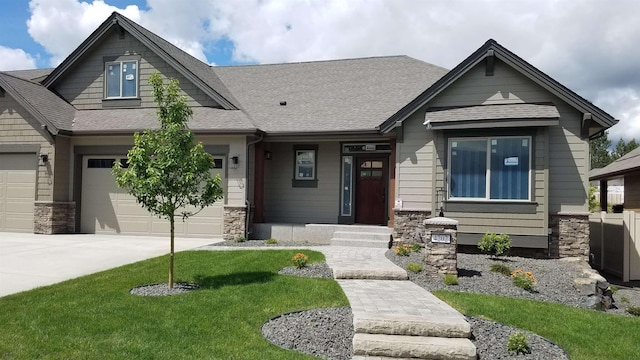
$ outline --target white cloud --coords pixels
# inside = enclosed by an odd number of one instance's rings
[[[30,4],[32,11],[29,27],[29,33],[53,55],[52,64],[58,64],[115,9],[205,62],[217,61],[211,55],[213,42],[225,38],[233,44],[232,57],[235,61],[266,63],[404,54],[451,69],[491,37],[524,59],[621,120],[611,131],[611,137],[623,134],[640,139],[639,117],[640,71],[640,24],[637,20],[640,2],[633,0],[605,2],[599,0],[571,1],[543,0],[502,1],[496,0],[464,0],[453,2],[446,0],[415,1],[411,0],[191,0],[187,3],[173,0],[147,0],[149,11],[142,11],[136,6],[118,9],[99,0],[84,3],[77,0],[32,0]]]
[[[115,10],[135,21],[140,21],[140,9],[136,6],[127,6],[124,10],[113,6],[107,5],[104,1],[96,0],[90,3],[73,0],[31,0],[29,4],[31,15],[27,22],[29,35],[36,41],[41,44],[52,57],[50,61],[51,66],[56,66],[61,62],[84,40]]]
[[[35,68],[36,62],[32,56],[21,49],[16,49],[0,46],[0,71],[8,70],[12,70],[31,69]]]

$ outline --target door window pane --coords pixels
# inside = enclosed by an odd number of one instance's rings
[[[342,207],[341,211],[343,216],[351,216],[351,207],[352,201],[351,197],[352,191],[352,177],[353,161],[351,156],[343,156],[342,173]]]

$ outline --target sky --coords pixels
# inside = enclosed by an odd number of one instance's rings
[[[451,69],[491,38],[621,121],[608,132],[610,140],[640,138],[640,0],[587,0],[577,1],[553,0],[222,0],[0,0],[0,70],[55,67],[114,11],[118,11],[203,61],[213,65],[230,65],[308,61],[372,56],[405,55]]]

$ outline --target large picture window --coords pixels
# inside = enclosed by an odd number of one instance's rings
[[[116,61],[112,62],[106,62],[105,67],[106,72],[105,74],[106,84],[105,88],[106,94],[106,98],[134,98],[138,96],[138,61]]]
[[[449,139],[449,199],[488,200],[530,200],[531,142],[531,137],[496,137],[494,138],[479,138]]]

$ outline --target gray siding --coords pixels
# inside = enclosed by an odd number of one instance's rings
[[[71,159],[71,141],[69,137],[63,136],[56,136],[55,155],[56,160],[55,165],[54,178],[53,201],[63,201],[61,202],[71,201],[72,198],[69,183],[70,185],[70,167],[72,162]]]
[[[625,175],[624,178],[624,206],[625,210],[633,210],[637,212],[640,211],[640,171],[636,171]]]
[[[55,90],[78,109],[102,109],[104,94],[104,57],[110,57],[128,55],[139,55],[141,59],[139,65],[139,96],[141,100],[140,107],[155,107],[151,91],[151,87],[148,82],[150,75],[157,71],[166,77],[177,79],[188,100],[189,106],[204,106],[219,107],[219,105],[144,45],[127,33],[124,39],[120,39],[118,33],[113,31],[107,38],[81,60],[76,67],[68,72],[66,76],[56,86]]]
[[[561,211],[580,212],[587,210],[588,141],[579,138],[581,114],[518,72],[497,60],[494,76],[485,76],[484,63],[473,68],[430,102],[429,107],[493,104],[553,102],[559,110],[561,118],[559,126],[531,130],[534,146],[532,179],[532,205],[527,207],[498,203],[459,202],[450,206],[455,211],[445,211],[445,215],[460,220],[459,231],[468,233],[501,232],[517,235],[546,235],[548,224],[548,214]],[[435,189],[446,186],[447,138],[443,132],[427,131],[423,125],[425,113],[425,107],[404,122],[404,142],[398,144],[398,173],[397,198],[402,199],[404,208],[423,208],[435,210]],[[448,136],[456,136],[454,131]]]
[[[27,144],[38,145],[41,153],[49,155],[49,161],[47,166],[38,166],[35,201],[49,201],[53,200],[53,171],[56,161],[56,155],[54,152],[54,147],[45,136],[47,130],[42,130],[39,122],[11,97],[7,94],[0,98],[0,143],[8,145],[14,144],[19,145]],[[34,153],[34,162],[37,161]]]
[[[317,156],[318,164],[317,168],[318,184],[317,188],[292,187],[293,169],[293,143],[267,143],[267,150],[272,151],[272,159],[265,162],[265,206],[264,210],[265,222],[278,223],[336,223],[338,218],[340,178],[340,146],[338,142],[320,142]]]

